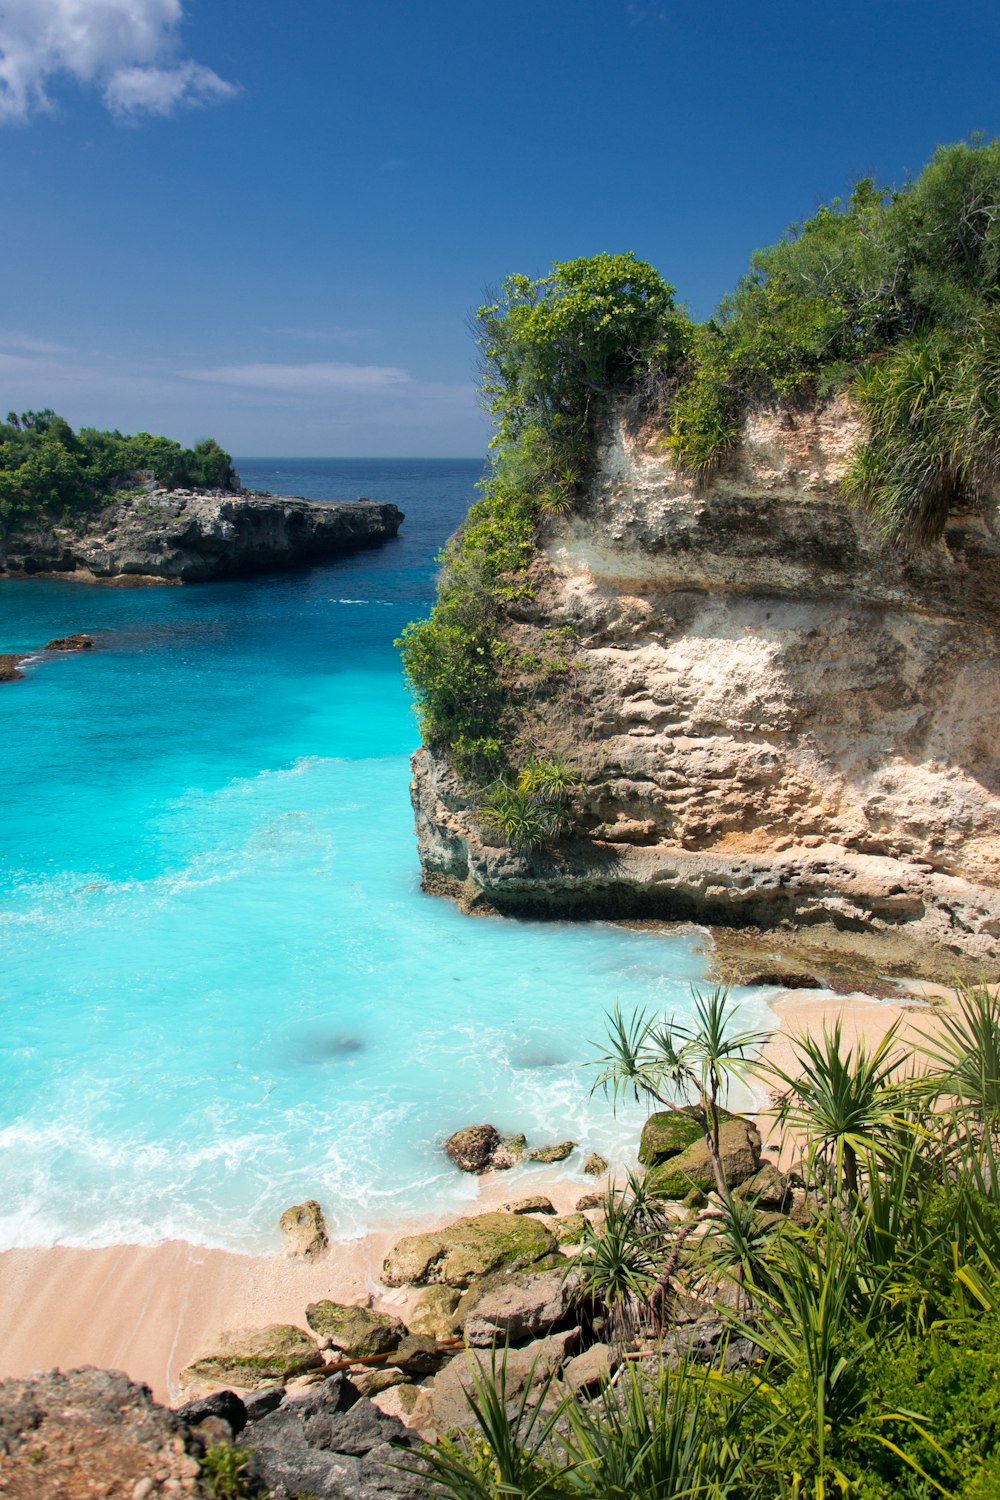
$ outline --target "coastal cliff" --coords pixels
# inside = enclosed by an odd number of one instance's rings
[[[179,489],[155,491],[125,498],[80,518],[74,526],[50,525],[16,528],[0,541],[0,570],[10,575],[65,574],[97,578],[135,577],[173,582],[197,582],[320,561],[395,537],[404,515],[396,506],[372,501],[322,502],[255,493],[247,494]]]
[[[521,657],[543,658],[554,630],[572,643],[565,669],[539,701],[524,693],[518,728],[535,755],[564,758],[580,773],[571,837],[527,852],[501,846],[442,754],[424,748],[415,755],[412,792],[425,886],[476,907],[526,915],[648,917],[903,937],[908,947],[995,964],[1000,956],[1000,602],[1000,516],[995,502],[978,514],[955,513],[933,547],[909,552],[892,548],[842,496],[841,479],[862,432],[855,410],[841,399],[794,412],[778,405],[749,413],[739,445],[709,479],[696,480],[674,467],[660,430],[613,422],[601,442],[593,480],[572,513],[545,518],[530,573],[534,597],[508,607],[501,630]]]

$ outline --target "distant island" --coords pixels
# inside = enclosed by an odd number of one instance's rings
[[[142,433],[131,436],[86,427],[75,432],[66,420],[49,409],[9,415],[0,428],[0,573],[24,576],[71,576],[78,579],[184,583],[243,576],[261,570],[314,563],[393,538],[404,518],[398,507],[371,500],[316,501],[243,491],[231,457],[212,437],[187,448],[168,438]]]

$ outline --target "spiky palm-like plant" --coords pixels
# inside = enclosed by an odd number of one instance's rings
[[[845,1048],[839,1016],[831,1031],[825,1027],[821,1038],[806,1036],[795,1040],[797,1071],[791,1074],[769,1064],[766,1073],[781,1080],[786,1089],[778,1104],[779,1120],[803,1132],[812,1147],[820,1152],[827,1167],[832,1168],[835,1192],[845,1185],[850,1195],[857,1196],[859,1156],[865,1153],[876,1155],[888,1151],[890,1131],[901,1119],[907,1099],[915,1092],[912,1080],[900,1079],[899,1070],[912,1054],[897,1046],[901,1026],[897,1021],[872,1050],[861,1038],[854,1048]]]
[[[981,1124],[995,1132],[1000,1123],[1000,997],[985,984],[958,986],[956,1008],[941,1015],[938,1034],[923,1036],[919,1050],[928,1058],[939,1093],[956,1100]]]
[[[728,1191],[719,1156],[720,1106],[733,1081],[746,1081],[755,1071],[754,1059],[770,1032],[740,1029],[736,1026],[737,1005],[730,1000],[728,986],[718,985],[707,996],[695,991],[692,1023],[636,1011],[627,1020],[617,1004],[607,1018],[606,1047],[593,1062],[601,1069],[592,1090],[602,1090],[615,1103],[631,1094],[636,1100],[654,1101],[669,1109],[693,1108],[704,1133],[718,1190],[724,1197]]]

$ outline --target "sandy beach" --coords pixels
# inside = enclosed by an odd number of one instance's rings
[[[385,1255],[401,1234],[435,1228],[446,1219],[377,1232],[355,1241],[336,1243],[317,1261],[304,1261],[281,1256],[245,1256],[174,1241],[151,1247],[14,1249],[0,1254],[0,1377],[21,1376],[38,1369],[88,1364],[119,1369],[149,1384],[159,1400],[178,1400],[178,1375],[207,1338],[223,1329],[287,1322],[303,1325],[306,1304],[325,1297],[354,1303],[372,1298],[374,1306],[404,1316],[413,1295],[380,1287],[377,1277]],[[862,1035],[873,1046],[898,1019],[908,1036],[933,1024],[934,1011],[928,1001],[875,999],[862,993],[839,995],[828,991],[785,990],[770,1002],[780,1025],[764,1054],[786,1071],[794,1064],[794,1036],[819,1031],[841,1015],[848,1045]],[[530,1193],[546,1193],[561,1214],[572,1210],[580,1195],[595,1188],[594,1179],[566,1178],[555,1167],[529,1176],[496,1174],[480,1180],[478,1202],[466,1212],[483,1212]],[[766,1111],[759,1118],[765,1142],[775,1126]],[[926,985],[928,999],[946,992]]]

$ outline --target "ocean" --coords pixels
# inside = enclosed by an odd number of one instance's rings
[[[0,651],[28,651],[71,631],[94,635],[94,651],[30,665],[26,681],[0,687],[0,1050],[1,1246],[151,1243],[174,1237],[249,1253],[279,1249],[278,1216],[291,1203],[318,1197],[336,1238],[471,1205],[477,1188],[445,1159],[440,1143],[456,1127],[488,1120],[539,1145],[572,1138],[581,1143],[567,1169],[579,1171],[586,1150],[623,1162],[635,1148],[640,1114],[591,1096],[593,1052],[613,1003],[687,1009],[705,966],[699,939],[613,926],[471,918],[421,891],[408,791],[408,759],[419,738],[392,641],[407,622],[430,609],[437,552],[474,497],[479,461],[242,459],[236,463],[246,486],[321,499],[371,498],[396,502],[407,514],[398,540],[326,565],[218,584],[128,589],[45,580],[0,580]],[[512,1196],[532,1191],[534,1167],[510,1173]],[[766,1016],[762,997],[746,996],[748,1019]]]

